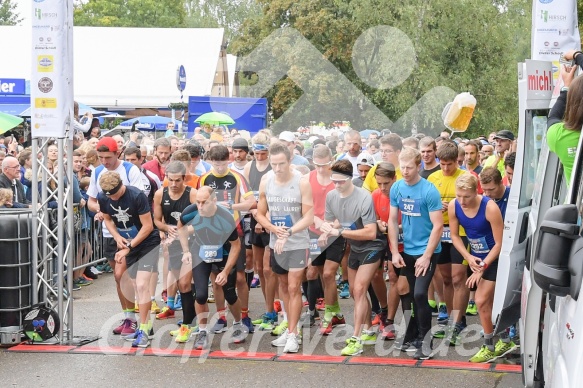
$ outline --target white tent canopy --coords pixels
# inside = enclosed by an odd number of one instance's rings
[[[181,64],[185,67],[187,78],[186,88],[183,93],[185,103],[188,96],[202,96],[211,94],[216,69],[223,38],[223,29],[167,28],[128,28],[74,27],[74,87],[75,99],[93,107],[116,108],[167,107],[170,102],[180,102],[180,94],[176,85],[176,70]],[[0,77],[31,79],[31,25],[26,26],[0,26],[0,39],[4,55],[0,65]]]

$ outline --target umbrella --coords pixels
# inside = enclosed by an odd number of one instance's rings
[[[156,130],[165,130],[167,124],[173,120],[167,117],[161,116],[140,116],[125,121],[119,124],[123,127],[131,127],[136,121],[143,126],[141,129],[153,131]],[[178,120],[174,120],[175,126],[177,129],[182,123]]]
[[[361,131],[360,132],[361,137],[367,138],[369,137],[371,133],[376,133],[378,137],[379,134],[380,136],[380,132],[376,130],[368,129]]]
[[[0,112],[0,134],[2,134],[8,131],[17,126],[23,122],[23,118],[15,116]]]
[[[235,122],[230,116],[224,113],[218,112],[208,112],[198,117],[195,121],[197,123],[203,123],[203,124],[207,123],[215,125],[233,125]]]
[[[103,131],[101,135],[101,138],[106,137],[111,137],[117,135],[121,135],[123,136],[131,132],[132,128],[133,127],[127,127],[118,125],[112,129],[107,131]],[[140,124],[136,125],[136,130],[144,135],[145,134],[144,130],[146,131],[150,128],[148,127],[144,128],[140,128]]]

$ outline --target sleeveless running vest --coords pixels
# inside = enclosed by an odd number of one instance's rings
[[[186,186],[184,192],[180,198],[174,201],[170,196],[168,187],[164,188],[163,193],[161,204],[162,208],[164,222],[168,225],[177,225],[183,210],[190,205],[190,197],[191,187]]]
[[[464,213],[456,198],[455,205],[456,216],[460,225],[464,228],[470,245],[471,253],[482,260],[486,258],[491,249],[495,244],[491,226],[486,217],[486,210],[487,204],[490,198],[483,196],[477,213],[473,218],[469,218]]]
[[[266,185],[266,197],[272,224],[279,226],[285,226],[289,228],[299,222],[302,217],[302,196],[300,188],[301,174],[293,174],[291,180],[283,186],[281,186],[275,183],[275,175],[268,178]],[[296,250],[309,248],[309,237],[308,230],[305,229],[294,234],[288,238],[284,247],[284,251]],[[276,234],[270,233],[270,246],[273,250],[277,238]]]

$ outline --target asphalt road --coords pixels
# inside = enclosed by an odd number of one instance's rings
[[[188,357],[194,341],[183,344],[175,344],[167,332],[177,327],[174,323],[182,317],[179,311],[174,319],[155,322],[154,327],[156,334],[152,343],[154,354],[167,350],[182,352],[179,357],[158,357],[135,355],[69,354],[25,353],[0,351],[0,386],[38,387],[100,386],[107,384],[125,384],[129,381],[166,384],[190,382],[239,386],[253,384],[272,386],[287,384],[312,386],[319,385],[354,386],[362,380],[383,386],[402,386],[404,381],[409,386],[438,387],[521,387],[520,374],[461,370],[451,370],[413,367],[379,366],[271,361],[255,361],[196,358]],[[118,324],[121,314],[112,274],[103,274],[94,284],[74,293],[74,337],[101,337],[86,346],[129,350],[129,344],[111,333],[111,329]],[[345,340],[351,332],[353,305],[350,299],[340,301],[349,325],[342,329],[336,329],[329,337],[321,337],[316,327],[304,331],[304,342],[300,351],[307,355],[339,356]],[[478,350],[482,342],[479,336],[480,328],[477,317],[469,317],[462,345],[451,349],[439,340],[435,342],[436,352],[435,361],[466,361]],[[270,340],[275,339],[267,332],[257,332],[249,337],[244,345],[228,345],[228,333],[213,336],[211,351],[236,351],[281,354],[281,349],[270,346]],[[375,346],[366,347],[362,357],[381,357],[410,360],[410,355],[395,350],[392,341],[378,341]],[[254,318],[263,314],[261,289],[252,289],[250,297],[250,315]],[[515,353],[497,363],[515,364],[518,359]],[[211,303],[211,313],[215,309]]]

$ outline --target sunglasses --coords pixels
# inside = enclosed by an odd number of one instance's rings
[[[268,146],[261,144],[253,144],[252,147],[254,151],[266,151],[268,150]]]

